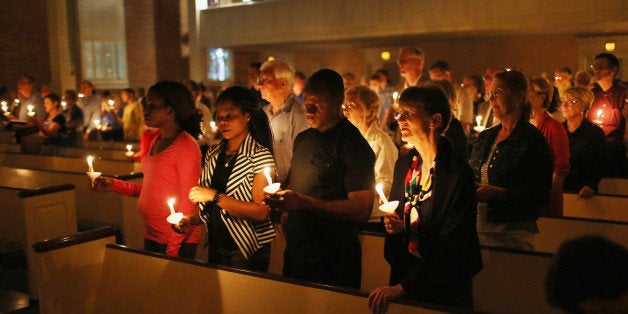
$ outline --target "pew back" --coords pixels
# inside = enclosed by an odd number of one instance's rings
[[[564,204],[563,215],[567,217],[573,217],[606,220],[628,222],[628,196],[623,196],[595,195],[587,199],[581,198],[576,194],[564,193],[563,196]]]
[[[606,221],[582,218],[558,217],[540,217],[537,222],[539,229],[539,233],[535,236],[534,243],[535,251],[554,253],[564,241],[586,235],[600,235],[628,247],[628,222]]]
[[[354,290],[332,288],[320,285],[304,285],[299,282],[271,275],[210,266],[196,262],[188,262],[124,248],[108,245],[106,251],[101,280],[97,289],[95,313],[244,313],[248,312],[263,313],[368,313],[368,301],[366,293]],[[441,311],[395,303],[390,306],[388,313],[439,313]]]
[[[0,152],[0,163],[4,166],[9,167],[44,170],[53,169],[58,171],[81,172],[86,172],[88,168],[85,158],[53,156],[49,156]],[[141,167],[139,162],[123,160],[109,160],[97,158],[94,162],[95,171],[111,174],[125,174],[133,172],[141,172]]]
[[[598,192],[601,194],[615,195],[619,195],[628,196],[628,178],[602,178],[598,186]]]

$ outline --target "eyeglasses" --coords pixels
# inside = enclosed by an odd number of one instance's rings
[[[347,102],[349,103],[343,103],[341,107],[343,111],[344,110],[348,110],[352,109],[356,107],[355,103],[351,102]]]
[[[489,99],[493,100],[497,98],[497,97],[501,97],[504,93],[504,91],[500,89],[498,89],[494,91],[489,91],[488,95]]]
[[[257,84],[260,85],[266,85],[271,83],[275,80],[274,79],[268,78],[264,78],[260,76],[260,77],[257,78]]]
[[[400,110],[394,114],[394,119],[397,121],[403,120],[407,120],[410,117],[416,114],[416,112],[415,111],[405,110]]]
[[[573,99],[569,100],[564,100],[560,103],[563,105],[570,106],[576,105],[574,104],[580,103],[580,101],[576,99]]]
[[[216,115],[216,121],[219,122],[229,122],[238,117],[242,115],[238,114],[235,114],[229,113],[227,115],[223,116]]]

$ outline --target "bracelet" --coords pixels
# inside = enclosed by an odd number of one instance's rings
[[[212,204],[215,204],[213,205],[218,206],[217,204],[219,199],[222,194],[223,193],[217,192],[215,195],[213,201],[212,199]]]

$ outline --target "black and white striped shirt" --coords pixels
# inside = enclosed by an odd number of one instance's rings
[[[273,157],[269,150],[258,143],[248,134],[238,151],[235,164],[227,182],[226,195],[235,199],[248,202],[252,202],[252,189],[254,176],[266,167],[275,168]],[[250,258],[263,245],[272,241],[275,236],[274,228],[270,219],[258,223],[234,217],[228,214],[225,210],[220,209],[221,218],[233,239],[246,259]],[[217,161],[222,145],[218,145],[207,152],[205,163],[199,182],[200,186],[211,186],[211,177],[216,167]],[[208,226],[210,219],[209,214],[210,210],[204,211],[206,203],[199,203],[201,220]]]

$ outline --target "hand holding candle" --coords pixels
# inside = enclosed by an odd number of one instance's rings
[[[383,192],[383,185],[382,183],[378,183],[375,188],[378,194],[379,194],[380,200],[383,204],[379,206],[379,209],[384,212],[389,213],[393,213],[396,209],[399,203],[399,201],[395,201],[389,202],[384,193]]]
[[[175,198],[169,198],[167,202],[168,205],[170,210],[170,214],[167,218],[167,221],[172,224],[176,224],[180,222],[183,217],[183,213],[179,212],[175,212],[174,207]]]
[[[267,186],[263,189],[265,193],[272,194],[277,193],[280,187],[280,183],[273,183],[270,174],[270,168],[265,166],[264,170],[264,174],[268,183],[268,186]]]

